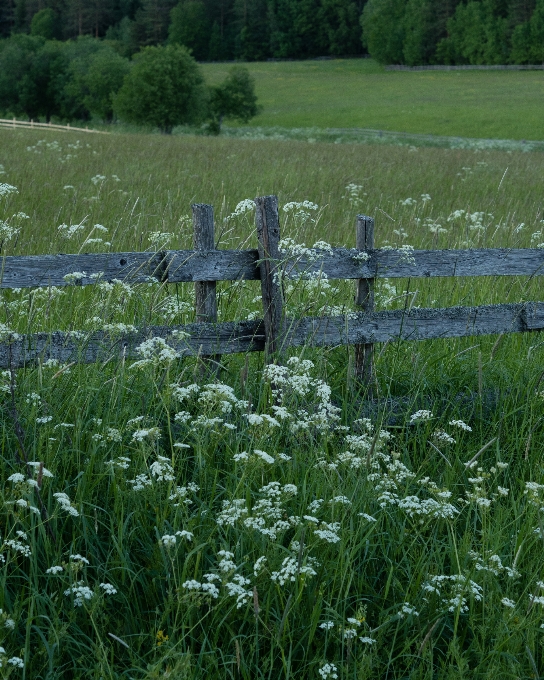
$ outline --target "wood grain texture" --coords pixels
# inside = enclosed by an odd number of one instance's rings
[[[193,217],[194,243],[195,251],[201,251],[208,252],[215,250],[214,235],[214,225],[213,206],[202,204],[192,204]],[[195,282],[195,301],[196,321],[216,323],[217,317],[216,281],[199,281]]]
[[[355,344],[354,369],[355,378],[370,391],[373,380],[373,355],[374,345],[370,343]],[[370,251],[374,249],[374,218],[362,215],[358,215],[356,219],[356,248],[360,251]],[[362,278],[357,280],[355,304],[363,313],[372,313],[374,309],[374,279]]]
[[[78,271],[88,274],[80,280],[79,285],[89,285],[96,282],[90,275],[103,272],[102,280],[119,279],[136,283],[150,276],[173,283],[180,282],[235,280],[260,280],[259,255],[258,250],[216,250],[204,251],[186,250],[154,253],[114,253],[71,255],[23,256],[7,256],[0,261],[0,288],[18,288],[40,286],[63,286],[69,284],[62,278],[67,274]],[[331,279],[399,278],[467,276],[544,276],[544,249],[415,250],[409,255],[393,250],[377,249],[369,252],[370,258],[366,263],[356,259],[360,251],[356,249],[335,248],[331,254],[324,252],[315,260],[309,261],[303,257],[287,264],[285,276],[290,278],[321,271]]]
[[[544,302],[528,302],[517,304],[504,304],[475,307],[461,307],[386,311],[335,317],[308,317],[301,319],[286,319],[284,329],[285,345],[296,346],[306,345],[325,346],[382,342],[394,340],[412,341],[443,338],[544,330]],[[180,326],[153,326],[140,329],[137,333],[113,337],[102,332],[74,334],[58,332],[49,334],[41,333],[18,337],[0,344],[0,368],[7,368],[11,365],[15,368],[34,363],[39,359],[54,358],[62,362],[76,361],[86,363],[137,356],[136,347],[149,337],[162,337],[183,356],[242,353],[265,350],[265,332],[263,320],[212,324],[197,323]],[[175,338],[175,331],[187,332],[190,337],[181,341]]]
[[[144,341],[153,337],[159,337],[164,339],[183,356],[191,356],[240,353],[264,350],[264,327],[261,320],[243,322],[215,324],[201,323],[188,324],[184,326],[152,326],[140,329],[135,333],[112,336],[103,332],[83,333],[78,334],[58,332],[50,333],[39,333],[15,338],[10,342],[0,343],[0,368],[16,368],[53,358],[61,362],[95,363],[126,358],[141,358],[135,350]],[[190,337],[182,340],[176,339],[174,332],[178,330],[188,333]]]
[[[256,208],[255,217],[259,247],[258,248],[260,262],[259,266],[260,274],[264,324],[266,339],[266,351],[268,356],[275,355],[283,346],[282,329],[283,303],[281,258],[281,254],[279,249],[280,231],[277,196],[273,196],[257,197],[255,201]]]
[[[90,277],[94,274],[103,273],[99,280],[106,281],[117,279],[130,283],[144,282],[150,276],[162,280],[166,265],[164,252],[146,253],[126,252],[122,253],[111,253],[68,255],[18,256],[8,256],[0,260],[0,288],[18,288],[42,286],[60,286],[73,285],[73,282],[66,281],[64,277],[75,272],[86,274],[77,281],[77,285],[91,285],[96,283],[96,279]]]

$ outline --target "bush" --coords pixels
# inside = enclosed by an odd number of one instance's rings
[[[70,62],[69,73],[69,80],[66,86],[66,94],[75,103],[83,106],[89,114],[99,116],[103,121],[110,122],[113,118],[113,97],[119,91],[130,68],[128,60],[121,56],[111,47],[97,41],[81,40],[81,48],[90,47],[93,51],[89,54],[89,49],[84,49]],[[91,42],[95,45],[83,45],[83,42],[87,43]]]
[[[175,125],[194,124],[203,120],[206,108],[206,94],[201,73],[197,63],[184,46],[170,45],[166,47],[146,47],[134,57],[134,66],[125,78],[123,85],[114,100],[114,110],[121,120],[129,122],[157,127],[164,133],[170,133]]]
[[[246,67],[236,66],[230,69],[228,77],[220,85],[210,88],[210,102],[209,107],[211,118],[209,126],[211,132],[219,134],[223,118],[233,119],[246,123],[259,112],[254,86],[254,81]]]
[[[57,114],[59,107],[59,83],[66,68],[63,44],[53,41],[46,42],[42,37],[19,34],[9,39],[0,53],[0,102],[4,111],[16,115],[25,115],[30,119],[36,119],[42,116],[49,120],[51,116]]]

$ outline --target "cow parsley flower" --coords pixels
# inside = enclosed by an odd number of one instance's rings
[[[317,671],[323,680],[336,680],[338,677],[337,668],[334,664],[326,663]]]
[[[421,422],[431,420],[434,416],[432,412],[428,410],[423,409],[417,411],[410,416],[410,424],[417,422]]]
[[[321,623],[319,626],[321,629],[328,630],[332,629],[334,626],[335,625],[333,621],[328,621]]]
[[[71,502],[67,494],[63,492],[58,492],[53,494],[62,509],[72,516],[76,517],[80,515],[76,508],[72,506]]]
[[[78,583],[72,586],[68,589],[64,591],[65,596],[74,596],[74,607],[82,607],[85,601],[91,600],[94,595],[94,593],[88,586],[84,585],[84,581],[79,581]]]
[[[108,583],[100,583],[99,586],[104,592],[105,594],[110,595],[114,595],[117,593],[117,589],[115,587]]]

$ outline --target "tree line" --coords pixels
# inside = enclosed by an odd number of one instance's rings
[[[130,58],[144,47],[166,45],[185,45],[198,61],[289,59],[300,59],[331,55],[359,55],[367,53],[381,63],[414,65],[425,64],[523,64],[544,62],[544,0],[0,0],[0,40],[16,34],[40,36],[48,40],[66,41],[88,36],[103,40],[121,57]]]
[[[363,53],[359,19],[366,0],[180,0],[75,0],[0,0],[0,38],[16,33],[30,33],[38,31],[48,39],[66,40],[85,35],[106,39],[115,44],[116,50],[124,56],[130,56],[146,46],[180,42],[191,49],[194,57],[200,61],[240,60],[249,61],[271,58],[303,58],[331,55],[358,55]]]
[[[369,0],[363,11],[361,20],[364,42],[372,56],[382,63],[415,65],[430,64],[535,64],[544,63],[544,0]]]
[[[211,134],[219,134],[223,118],[248,122],[259,110],[253,81],[247,69],[240,65],[232,66],[224,82],[214,86],[206,85],[199,66],[186,47],[179,45],[144,46],[131,60],[119,54],[109,42],[86,36],[70,41],[47,40],[39,35],[16,34],[0,42],[0,112],[5,116],[24,116],[34,120],[44,119],[47,123],[53,118],[66,121],[85,121],[96,117],[108,123],[116,118],[122,121],[159,128],[162,132],[170,133],[177,124],[199,126]]]

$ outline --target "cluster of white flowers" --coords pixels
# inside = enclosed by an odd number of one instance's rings
[[[291,357],[285,366],[270,364],[263,369],[263,377],[271,383],[276,403],[272,408],[275,416],[281,419],[290,420],[289,428],[293,433],[314,428],[318,431],[325,432],[334,429],[340,419],[340,409],[330,402],[331,392],[329,385],[319,378],[312,377],[310,373],[314,367],[313,362],[295,357]],[[300,401],[306,404],[306,408],[297,408]]]
[[[73,596],[74,607],[82,607],[85,601],[90,601],[94,595],[94,591],[86,585],[85,586],[84,581],[80,581],[64,591],[64,596]]]
[[[345,189],[345,193],[342,197],[343,199],[347,199],[352,206],[357,206],[363,202],[362,196],[366,196],[368,194],[362,191],[364,187],[361,185],[351,182],[346,185]]]
[[[143,342],[136,348],[136,352],[143,358],[137,361],[132,364],[131,368],[142,368],[149,365],[167,365],[179,357],[179,353],[173,348],[161,337],[154,337]]]
[[[225,586],[228,596],[232,597],[236,597],[236,602],[237,610],[248,603],[252,597],[253,591],[244,587],[250,584],[250,580],[239,574],[234,574],[230,582],[226,582]]]
[[[521,574],[514,568],[508,567],[502,564],[501,558],[496,554],[488,554],[482,556],[472,550],[468,554],[470,558],[474,561],[474,566],[477,571],[485,571],[493,574],[497,576],[503,573],[510,578],[518,578]]]
[[[442,445],[451,445],[456,443],[455,439],[445,431],[441,429],[438,429],[433,432],[432,437],[433,441],[437,444]]]
[[[428,410],[423,409],[417,411],[410,416],[410,424],[431,420],[434,416],[432,412]]]
[[[475,601],[481,601],[483,596],[483,588],[461,573],[454,575],[441,575],[431,576],[422,585],[422,590],[429,595],[433,594],[439,597],[442,605],[447,611],[452,612],[458,611],[462,614],[469,612],[468,598],[472,597]],[[427,601],[428,595],[423,599]]]
[[[174,481],[175,477],[174,470],[169,459],[159,455],[157,459],[150,467],[151,476],[154,477],[157,482],[166,481]]]
[[[169,548],[174,548],[177,544],[177,536],[190,542],[193,538],[193,533],[185,530],[181,530],[172,535],[166,534],[161,537],[160,541],[164,547]]]
[[[219,598],[219,589],[211,582],[204,582],[204,583],[194,580],[189,580],[182,583],[182,588],[188,591],[193,591],[201,595],[211,597],[215,599]],[[205,578],[208,575],[204,575]]]
[[[226,222],[239,216],[251,211],[255,210],[255,202],[251,199],[244,199],[238,203],[234,211],[225,218]]]
[[[17,187],[14,186],[6,183],[0,183],[0,198],[14,194],[15,194],[19,193]]]
[[[339,677],[338,674],[336,665],[330,663],[326,663],[317,671],[323,680],[335,680]]]
[[[159,314],[168,322],[172,322],[179,317],[193,312],[193,306],[191,303],[175,298],[177,297],[169,296],[162,301],[158,310]],[[180,339],[178,333],[178,338]]]
[[[17,537],[16,539],[6,539],[3,544],[0,550],[0,554],[6,549],[10,549],[17,553],[21,554],[25,557],[30,557],[32,553],[29,545],[28,544],[28,538],[25,532],[19,530],[15,532]]]
[[[336,522],[330,523],[322,522],[319,529],[314,529],[314,534],[319,538],[329,543],[338,543],[341,539],[341,538],[338,532],[340,531],[340,523]]]
[[[242,521],[244,526],[252,529],[272,540],[276,540],[277,536],[291,528],[300,524],[300,518],[292,515],[287,515],[285,505],[287,501],[297,495],[298,489],[294,484],[286,484],[282,486],[279,482],[271,482],[260,489],[258,493],[262,496],[253,506],[250,514],[246,507],[245,517]],[[229,523],[223,519],[223,511],[217,519],[218,524]],[[236,507],[239,512],[244,509],[241,504]],[[227,514],[226,519],[230,520],[231,515]]]
[[[84,221],[77,224],[71,224],[69,225],[65,223],[62,224],[57,227],[60,236],[67,239],[70,239],[85,229]]]
[[[161,438],[161,433],[159,427],[152,427],[148,428],[143,428],[135,430],[132,435],[132,440],[138,442],[142,442],[146,440],[155,441]]]
[[[271,580],[278,583],[282,586],[289,582],[295,582],[300,575],[304,580],[314,577],[318,574],[315,570],[320,564],[313,557],[307,557],[304,561],[297,557],[286,557],[282,562],[280,569],[271,573]]]
[[[401,607],[401,609],[397,612],[397,616],[401,619],[407,616],[411,616],[418,617],[420,613],[408,602],[404,602]]]
[[[468,432],[472,432],[472,428],[463,421],[461,420],[451,420],[448,425],[459,428],[461,430]]]
[[[161,248],[166,246],[173,237],[175,235],[171,232],[166,232],[157,231],[151,232],[148,236],[148,240],[154,248]]]
[[[177,507],[190,505],[192,503],[191,499],[187,498],[189,493],[196,493],[199,491],[199,487],[195,483],[190,482],[185,486],[176,486],[174,491],[169,495],[169,501],[178,501],[175,503],[173,503],[173,507]]]
[[[318,205],[310,201],[304,200],[306,201],[298,202],[293,201],[284,204],[283,209],[285,213],[291,214],[293,218],[302,223],[307,222],[315,223],[316,219],[313,213],[319,209]]]
[[[524,493],[527,497],[529,503],[536,507],[540,508],[544,506],[544,484],[540,484],[536,482],[529,481],[525,483],[525,489]]]
[[[136,476],[135,479],[129,481],[128,483],[131,484],[133,491],[139,491],[143,490],[147,487],[152,485],[152,481],[147,475],[142,473]]]
[[[58,492],[53,494],[53,496],[57,501],[63,510],[72,516],[76,517],[79,516],[79,512],[72,504],[67,494],[63,492]]]

